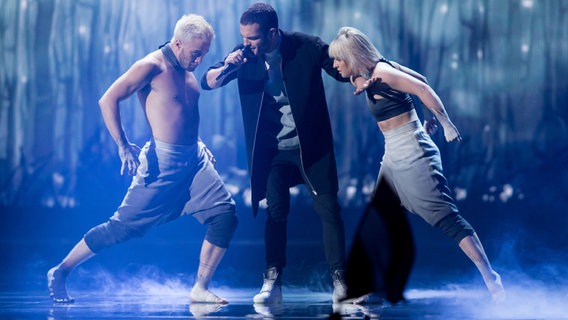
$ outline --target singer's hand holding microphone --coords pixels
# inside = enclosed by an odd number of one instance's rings
[[[221,72],[217,77],[216,80],[218,80],[224,76],[240,68],[240,66],[248,61],[248,59],[254,56],[254,52],[250,48],[249,46],[246,46],[241,49],[233,52],[229,54],[225,60],[225,66]]]

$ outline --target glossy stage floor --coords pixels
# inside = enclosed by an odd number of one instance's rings
[[[500,303],[492,303],[483,289],[467,289],[454,284],[440,289],[409,289],[406,293],[406,301],[395,305],[375,303],[360,305],[331,303],[329,293],[315,292],[300,288],[284,287],[284,303],[277,305],[254,305],[251,298],[257,292],[253,289],[231,289],[220,287],[214,290],[231,302],[226,305],[200,304],[189,304],[187,297],[188,288],[176,287],[180,284],[161,284],[150,282],[138,285],[138,290],[125,292],[81,291],[75,293],[76,303],[69,305],[53,304],[45,292],[18,292],[2,293],[0,297],[0,319],[17,319],[21,320],[34,319],[60,320],[75,319],[384,319],[568,319],[568,295],[561,290],[556,292],[519,286],[509,287],[507,301]]]

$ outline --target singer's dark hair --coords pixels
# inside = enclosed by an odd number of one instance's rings
[[[240,21],[240,25],[248,25],[258,23],[261,31],[266,32],[272,28],[278,29],[278,17],[276,12],[273,7],[265,3],[260,2],[252,4],[241,16]]]

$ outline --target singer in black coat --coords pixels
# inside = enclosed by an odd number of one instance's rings
[[[254,3],[240,17],[240,28],[243,44],[237,47],[220,62],[210,68],[202,79],[202,88],[206,90],[223,86],[237,78],[246,140],[248,161],[251,182],[253,211],[256,215],[260,201],[264,198],[267,204],[265,230],[266,271],[261,291],[252,298],[255,303],[280,303],[282,299],[281,282],[283,269],[286,265],[287,223],[290,210],[290,187],[303,183],[310,192],[315,210],[321,219],[324,250],[330,273],[333,280],[333,303],[341,301],[346,297],[347,291],[344,280],[345,258],[345,238],[343,221],[337,197],[338,182],[331,126],[322,77],[322,69],[337,80],[347,82],[333,67],[333,60],[329,57],[327,44],[317,37],[301,33],[284,32],[279,29],[277,14],[271,6],[265,3]],[[248,55],[244,45],[251,51]]]

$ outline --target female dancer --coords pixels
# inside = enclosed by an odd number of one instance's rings
[[[377,181],[377,185],[386,183],[405,209],[420,216],[433,227],[439,228],[458,243],[461,249],[477,267],[494,301],[502,301],[506,296],[499,274],[493,270],[476,233],[470,224],[461,216],[451,196],[448,184],[443,174],[439,150],[429,136],[437,127],[436,118],[443,128],[445,137],[448,142],[461,140],[460,134],[450,119],[439,97],[429,85],[424,77],[415,71],[385,59],[363,32],[351,27],[342,27],[328,49],[329,55],[334,58],[334,67],[345,77],[350,77],[353,85],[357,87],[355,94],[366,92],[368,105],[385,139],[385,149]],[[425,123],[424,128],[420,123],[411,96],[415,95],[436,117]],[[381,203],[380,195],[376,193],[372,203]]]

